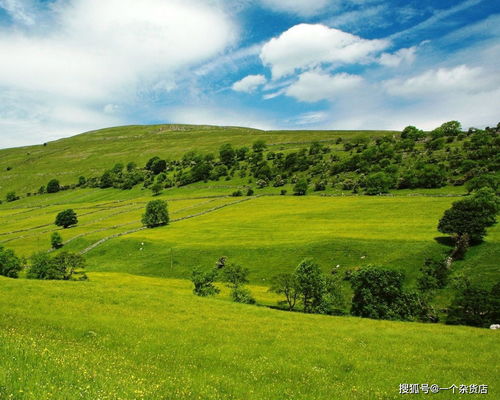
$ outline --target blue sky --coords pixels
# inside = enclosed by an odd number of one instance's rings
[[[264,129],[401,129],[409,123],[428,130],[450,119],[460,120],[465,127],[495,125],[500,119],[500,3],[496,0],[385,1],[375,0],[140,0],[0,0],[0,147],[33,144],[107,126],[155,123],[184,123],[247,126]]]

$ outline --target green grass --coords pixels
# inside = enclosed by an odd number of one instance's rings
[[[129,126],[105,129],[91,132],[40,145],[0,150],[0,199],[4,199],[6,194],[13,190],[22,196],[29,192],[36,192],[40,186],[45,185],[50,179],[57,178],[63,185],[76,184],[79,176],[101,176],[104,171],[111,168],[117,163],[126,163],[133,161],[142,167],[153,155],[173,159],[178,158],[190,150],[197,150],[203,153],[216,152],[223,143],[230,143],[234,146],[250,146],[256,139],[264,139],[272,149],[306,147],[311,142],[317,140],[330,143],[339,137],[377,136],[394,133],[389,131],[263,131],[246,128],[178,125],[156,125],[154,126]]]
[[[499,349],[497,332],[463,327],[375,321],[346,317],[329,317],[282,312],[261,307],[240,305],[220,299],[203,299],[193,296],[189,284],[185,281],[144,278],[120,274],[92,273],[90,282],[47,282],[0,279],[0,398],[30,400],[61,399],[302,399],[398,399],[399,383],[434,383],[447,387],[453,384],[489,384],[492,399],[499,390],[497,355]]]

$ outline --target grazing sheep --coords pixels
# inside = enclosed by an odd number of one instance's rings
[[[500,329],[500,324],[492,324],[491,326],[490,324],[490,329],[495,330]]]

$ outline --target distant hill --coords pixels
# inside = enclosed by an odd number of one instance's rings
[[[377,136],[394,134],[390,131],[263,131],[249,128],[182,125],[149,125],[147,126],[129,126],[110,128],[90,132],[44,144],[0,150],[0,198],[5,198],[5,194],[12,190],[22,196],[29,192],[35,192],[41,185],[45,185],[51,179],[57,177],[63,185],[76,183],[79,176],[98,175],[118,162],[125,163],[133,161],[140,165],[144,165],[148,159],[156,155],[167,158],[178,157],[190,150],[198,150],[202,152],[213,152],[226,142],[236,146],[251,145],[256,139],[263,139],[271,146],[277,146],[309,143],[315,141],[332,141],[339,137]]]

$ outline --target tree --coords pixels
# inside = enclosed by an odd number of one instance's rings
[[[401,135],[401,139],[409,139],[413,141],[416,141],[425,136],[425,133],[421,130],[413,126],[408,126],[402,131]]]
[[[105,171],[101,177],[100,180],[100,188],[104,188],[103,189],[112,187],[113,186],[114,178],[114,174],[110,171]]]
[[[267,146],[264,140],[260,140],[260,139],[253,143],[252,148],[255,153],[261,153],[266,150]]]
[[[39,253],[34,255],[31,260],[31,264],[27,276],[30,279],[53,280],[75,280],[75,276],[79,276],[78,280],[86,280],[87,277],[83,271],[85,267],[85,260],[82,255],[68,252],[63,252],[52,259],[47,253]]]
[[[255,299],[251,295],[250,291],[243,286],[249,282],[248,278],[249,270],[237,264],[229,264],[231,265],[224,266],[222,270],[222,276],[223,280],[226,284],[231,290],[231,296],[233,301],[241,303],[250,304],[255,304]]]
[[[218,273],[217,267],[209,271],[204,271],[199,268],[194,268],[191,275],[191,280],[194,286],[193,293],[199,296],[204,297],[215,295],[221,291],[214,285],[215,280],[217,279]]]
[[[149,228],[152,228],[169,224],[169,216],[166,201],[160,200],[155,200],[151,201],[147,204],[145,213],[142,218],[142,223]]]
[[[22,269],[22,265],[21,260],[17,257],[13,251],[9,249],[5,249],[1,244],[0,247],[0,275],[10,278],[18,278],[19,273]]]
[[[19,196],[17,196],[15,192],[8,192],[6,196],[6,201],[9,202],[13,202],[19,200]]]
[[[51,245],[53,249],[58,249],[62,247],[63,247],[63,240],[61,236],[58,232],[54,232],[51,236]]]
[[[453,325],[467,325],[479,327],[487,327],[493,323],[498,323],[498,321],[493,319],[495,312],[498,314],[498,310],[493,309],[495,302],[498,303],[498,284],[493,287],[491,293],[485,289],[471,284],[467,279],[463,287],[456,295],[448,309],[448,313],[446,323]]]
[[[219,152],[220,159],[223,164],[225,164],[229,169],[234,163],[236,154],[231,144],[225,144],[220,147]]]
[[[482,188],[472,196],[468,198],[454,202],[451,208],[446,210],[438,225],[438,230],[443,233],[453,235],[456,241],[465,240],[465,245],[468,245],[469,240],[480,241],[487,234],[486,229],[496,224],[496,217],[500,208],[500,201],[491,188]]]
[[[152,190],[154,196],[156,196],[160,194],[162,192],[163,186],[161,183],[157,182],[151,187],[151,191]]]
[[[306,195],[308,188],[308,184],[306,180],[304,179],[300,179],[295,185],[293,189],[294,193],[294,195],[299,196],[301,196]]]
[[[53,179],[49,181],[46,187],[47,194],[48,193],[56,193],[60,191],[60,184],[58,180],[57,179]]]
[[[152,164],[151,168],[150,169],[153,173],[153,174],[157,175],[161,173],[166,171],[167,167],[167,164],[165,160],[160,159],[156,159]]]
[[[485,187],[489,187],[498,194],[500,187],[500,179],[498,176],[491,174],[484,174],[473,178],[467,182],[466,187],[469,193],[476,191]]]
[[[352,302],[351,313],[356,316],[377,319],[400,320],[412,320],[421,313],[422,301],[415,294],[403,291],[404,273],[388,269],[378,268],[370,266],[362,269],[352,274],[350,278],[350,282],[354,292]]]
[[[300,295],[300,288],[295,274],[285,273],[275,276],[272,281],[272,284],[269,290],[277,294],[285,295],[287,307],[292,312],[298,300]]]
[[[372,174],[368,175],[365,181],[365,193],[369,195],[375,195],[384,193],[388,193],[392,183],[392,179],[389,176],[382,172]]]
[[[295,271],[295,275],[298,289],[300,293],[300,297],[303,307],[304,312],[309,313],[315,312],[321,305],[323,301],[323,296],[325,292],[326,284],[324,276],[319,266],[310,259],[304,259],[298,266]]]
[[[72,209],[68,209],[63,211],[58,214],[55,221],[55,225],[60,226],[66,229],[67,228],[78,223],[77,214]]]

